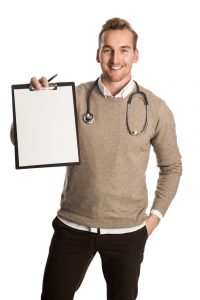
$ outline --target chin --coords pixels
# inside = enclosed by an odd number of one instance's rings
[[[109,76],[110,81],[115,82],[119,82],[123,81],[126,77],[127,76]]]

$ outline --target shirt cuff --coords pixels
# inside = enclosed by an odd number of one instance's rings
[[[163,216],[158,210],[154,209],[153,208],[150,212],[150,214],[157,216],[160,220],[161,218],[162,220]]]

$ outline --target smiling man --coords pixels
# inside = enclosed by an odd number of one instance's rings
[[[138,61],[138,50],[136,47],[137,38],[137,34],[133,30],[125,29],[120,29],[116,30],[110,29],[106,30],[103,29],[99,37],[99,48],[97,51],[97,61],[101,64],[102,72],[101,81],[106,86],[113,96],[119,91],[130,81],[131,77],[131,73],[132,65]]]
[[[97,51],[97,62],[101,64],[102,74],[97,80],[79,85],[76,90],[81,165],[68,167],[61,199],[61,205],[56,217],[53,222],[54,233],[51,243],[43,281],[42,300],[73,300],[75,293],[81,284],[87,269],[94,256],[98,251],[102,261],[102,267],[107,286],[107,300],[135,300],[138,293],[138,280],[146,241],[166,212],[176,193],[181,173],[181,159],[177,144],[174,119],[172,113],[164,101],[148,90],[142,87],[132,80],[132,65],[138,61],[137,34],[126,20],[114,18],[107,21],[103,26],[99,36],[99,47]],[[145,177],[151,145],[154,149],[157,159],[157,163],[160,170],[155,195],[150,212],[146,212],[148,205],[148,198]],[[38,89],[49,85],[47,80],[44,76],[38,81],[34,76],[30,82]],[[132,101],[134,106],[131,115],[127,119],[127,112]]]

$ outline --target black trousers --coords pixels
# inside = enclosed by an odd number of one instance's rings
[[[140,266],[143,260],[143,256],[146,240],[148,236],[146,226],[134,232],[122,234],[107,234],[93,233],[75,229],[65,225],[56,217],[53,221],[54,234],[51,243],[43,280],[43,286],[41,300],[73,300],[75,293],[80,286],[89,265],[97,252],[99,252],[101,258],[103,274],[107,285],[107,300],[132,300],[136,299],[138,292],[138,282],[140,271]]]

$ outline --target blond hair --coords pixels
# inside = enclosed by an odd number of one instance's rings
[[[101,31],[100,31],[98,39],[99,43],[99,48],[100,46],[101,40],[103,33],[107,30],[119,30],[128,29],[131,33],[132,31],[133,37],[133,47],[135,51],[137,43],[138,35],[133,29],[129,22],[123,19],[119,18],[113,18],[108,20],[107,20],[105,24],[102,27]]]

